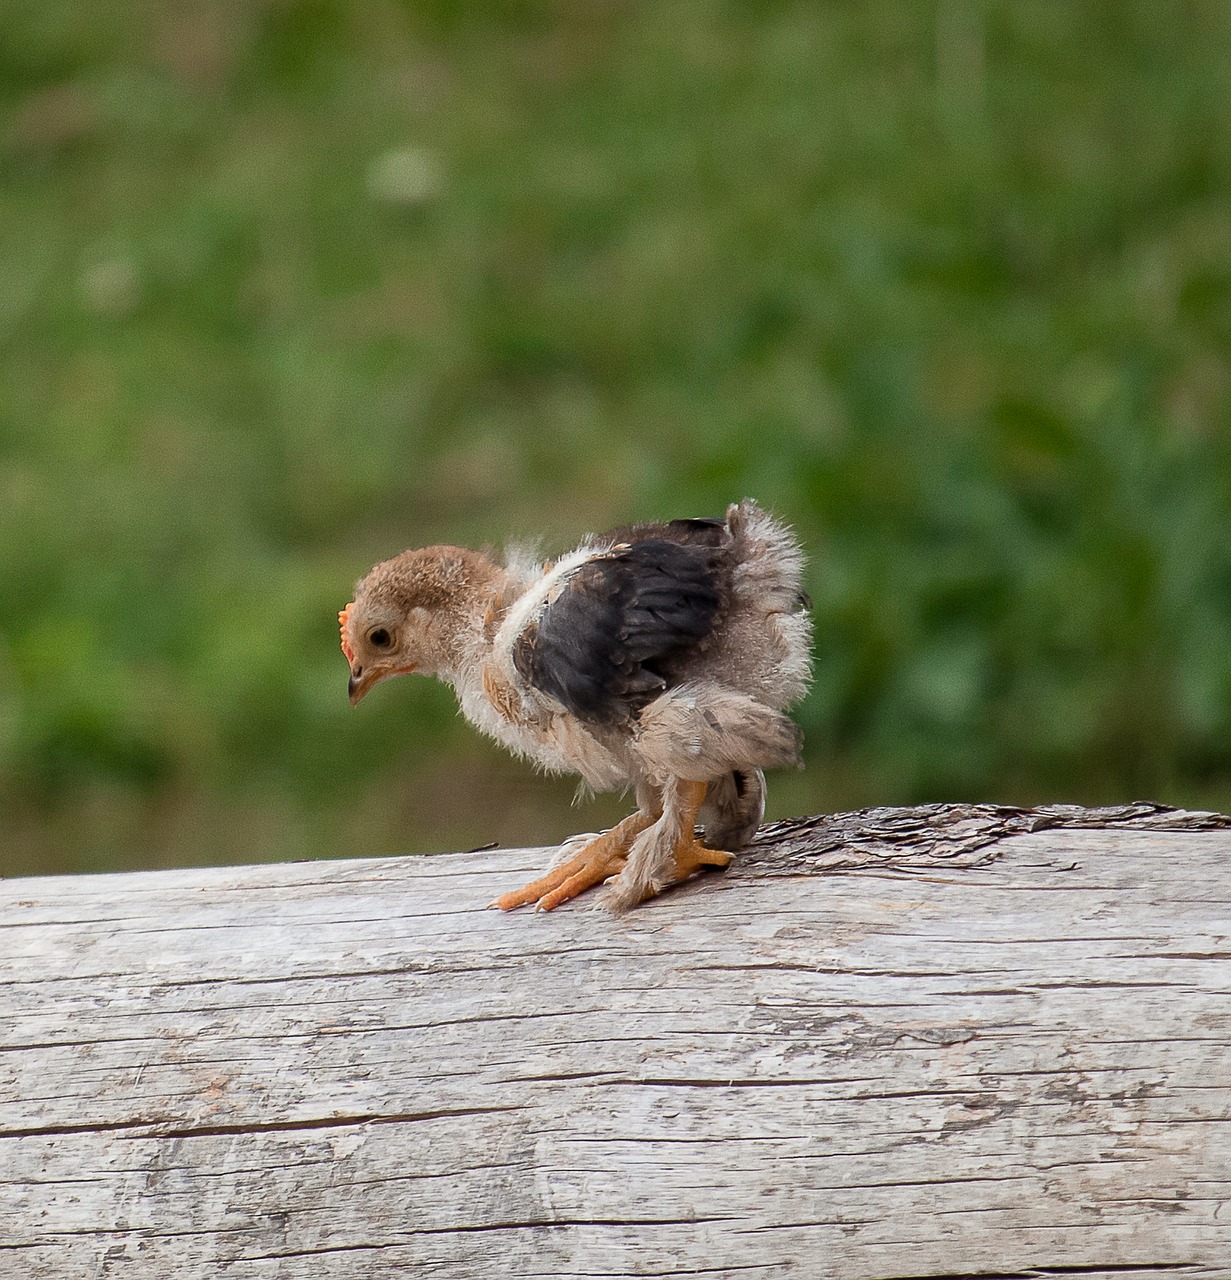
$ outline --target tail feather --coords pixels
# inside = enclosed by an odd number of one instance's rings
[[[752,841],[764,816],[765,802],[765,779],[761,769],[735,770],[709,785],[699,816],[703,829],[704,844],[713,849],[735,851],[745,847]]]

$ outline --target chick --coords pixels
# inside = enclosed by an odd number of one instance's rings
[[[635,525],[587,539],[574,551],[547,565],[499,564],[485,554],[450,545],[409,550],[376,566],[357,584],[354,600],[338,615],[353,705],[385,678],[416,671],[435,676],[453,687],[465,718],[508,748],[550,772],[578,774],[593,791],[633,789],[637,810],[612,829],[584,842],[570,841],[544,876],[490,904],[505,910],[533,903],[546,912],[609,878],[608,904],[628,909],[706,866],[723,866],[754,836],[764,812],[764,769],[798,763],[803,735],[783,710],[803,696],[810,676],[810,603],[802,587],[803,553],[788,528],[749,500],[730,506],[724,518]]]

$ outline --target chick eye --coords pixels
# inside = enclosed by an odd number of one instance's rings
[[[389,631],[384,628],[375,628],[369,635],[369,641],[374,647],[382,649],[390,647],[391,642],[391,637]]]

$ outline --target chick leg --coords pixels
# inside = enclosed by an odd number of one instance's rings
[[[673,852],[676,871],[676,880],[682,880],[703,867],[714,867],[725,868],[733,860],[733,853],[707,848],[695,838],[695,827],[698,813],[706,795],[707,783],[681,782],[679,786],[680,794],[680,834]]]
[[[593,840],[579,852],[551,869],[543,876],[521,889],[501,895],[490,905],[506,911],[532,903],[536,903],[536,910],[549,911],[621,871],[625,864],[629,847],[638,835],[657,820],[658,814],[639,810]]]
[[[610,905],[617,910],[626,909],[658,893],[668,885],[685,879],[704,866],[725,867],[732,861],[732,853],[706,848],[695,837],[696,819],[707,790],[707,783],[675,779],[665,790],[663,816],[637,840],[631,849],[625,867],[612,887],[609,896]]]

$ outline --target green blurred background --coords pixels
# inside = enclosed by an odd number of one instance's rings
[[[538,778],[459,721],[448,691],[428,681],[397,680],[350,710],[334,615],[369,564],[408,545],[543,535],[545,551],[627,519],[712,514],[747,494],[792,520],[809,545],[817,630],[816,686],[799,713],[808,734],[808,770],[771,782],[771,814],[939,799],[1108,802],[1136,797],[1231,808],[1231,436],[1228,431],[1231,282],[1231,8],[1221,2],[960,0],[920,3],[549,0],[111,0],[0,0],[0,872],[10,874],[544,843],[613,819],[618,798],[570,808],[572,783]]]

